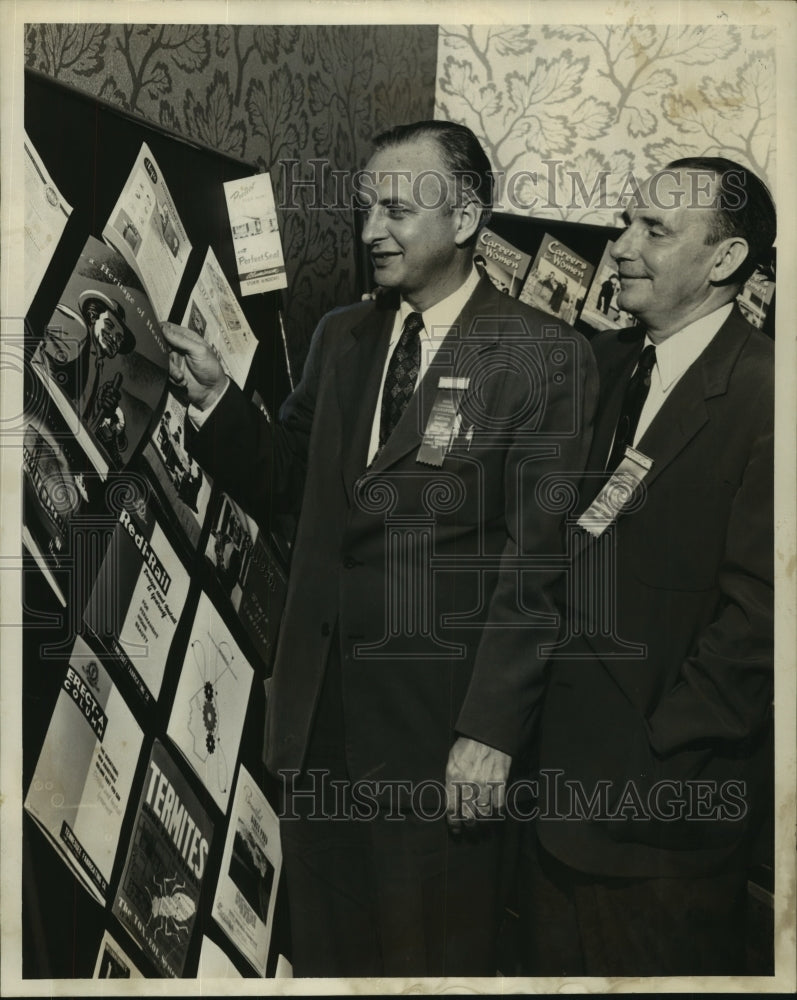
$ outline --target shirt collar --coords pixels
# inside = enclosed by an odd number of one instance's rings
[[[421,336],[425,339],[441,339],[447,333],[475,290],[480,280],[479,273],[474,265],[465,281],[453,293],[421,313],[424,326]],[[408,302],[402,299],[399,308],[401,326],[409,314],[415,311]]]
[[[695,321],[656,345],[656,362],[662,389],[666,392],[674,382],[682,376],[713,339],[732,311],[733,303],[729,302]],[[645,346],[652,343],[646,334]]]

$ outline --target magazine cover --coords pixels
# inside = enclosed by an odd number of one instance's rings
[[[242,295],[249,295],[288,287],[273,190],[270,176],[267,172],[223,183]]]
[[[102,233],[103,238],[117,249],[140,278],[148,292],[155,315],[161,320],[167,320],[191,251],[191,245],[159,167],[147,145],[143,143],[132,170]]]
[[[168,735],[200,778],[223,813],[227,811],[253,675],[253,671],[215,608],[203,592],[200,598],[167,729]]]
[[[129,462],[150,426],[154,414],[162,402],[168,376],[168,348],[160,333],[160,326],[138,278],[115,250],[90,237],[64,290],[30,364],[98,471],[105,476],[109,468],[121,469]]]
[[[775,285],[774,274],[759,267],[753,273],[748,279],[738,296],[736,300],[746,319],[759,329],[762,329],[773,300]]]
[[[142,731],[105,669],[82,639],[77,637],[24,805],[26,810],[45,832],[59,854],[97,901],[105,903],[123,820],[143,739]]]
[[[620,289],[617,265],[611,255],[614,242],[610,240],[607,243],[597,267],[579,318],[597,330],[622,328],[634,325],[634,318],[620,308],[617,300]]]
[[[156,740],[153,746],[139,801],[129,848],[112,912],[151,960],[160,976],[178,977],[182,975],[193,930],[213,832],[210,820],[162,744]]]
[[[281,866],[281,849],[278,818],[249,773],[241,764],[234,797],[213,908],[213,916],[238,949],[260,974],[265,977],[277,889]]]
[[[517,298],[520,294],[531,260],[531,256],[517,249],[505,239],[488,228],[484,228],[479,232],[474,255],[474,262],[479,269],[485,272],[498,290]]]
[[[546,232],[543,238],[533,264],[519,296],[521,301],[559,318],[569,324],[573,323],[582,305],[586,290],[594,270],[594,266]]]
[[[142,498],[138,505],[123,508],[85,611],[84,620],[101,644],[121,661],[145,701],[158,698],[171,643],[189,590],[190,577],[155,518],[153,510]]]
[[[168,390],[164,409],[149,441],[144,448],[143,457],[164,499],[164,505],[180,528],[191,549],[196,550],[212,489],[212,481],[188,452],[185,445],[186,406]]]
[[[72,438],[59,427],[44,407],[32,410],[26,417],[22,454],[23,486],[23,512],[22,541],[46,578],[60,603],[66,608],[74,560],[73,530],[75,522],[102,497],[104,486],[103,478],[96,472]]]
[[[94,971],[93,978],[107,979],[111,978],[120,979],[143,978],[143,975],[108,931],[106,930],[102,938]]]
[[[226,495],[222,493],[220,509],[209,534],[206,555],[224,592],[228,596],[257,652],[267,667],[271,664],[287,589],[287,578],[278,559],[265,540],[256,522]]]
[[[181,324],[192,329],[206,340],[216,351],[226,373],[240,388],[244,387],[257,345],[257,341],[231,287],[221,269],[213,250],[209,247],[198,279],[193,289]]]

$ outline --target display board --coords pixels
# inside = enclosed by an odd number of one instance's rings
[[[279,955],[289,953],[282,894],[275,789],[261,763],[265,696],[282,605],[290,547],[289,528],[245,517],[196,466],[181,443],[181,400],[167,389],[168,350],[159,337],[159,319],[190,325],[215,345],[232,378],[273,416],[290,389],[279,290],[241,294],[241,223],[230,219],[224,186],[257,176],[258,167],[222,155],[29,71],[25,74],[25,131],[48,196],[72,206],[54,253],[38,283],[26,316],[23,571],[22,787],[25,798],[22,855],[22,977],[63,979],[104,976],[196,976],[203,948],[221,949],[234,975],[273,976]],[[111,318],[118,340],[106,354],[95,350],[92,305]]]

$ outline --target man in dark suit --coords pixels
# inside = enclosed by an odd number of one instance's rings
[[[626,214],[626,225],[613,250],[620,277],[619,307],[637,316],[639,327],[598,334],[592,343],[600,374],[600,400],[582,500],[568,529],[573,562],[568,589],[567,628],[553,652],[537,744],[539,799],[536,822],[525,825],[522,887],[524,971],[537,975],[627,976],[725,974],[744,972],[744,909],[751,845],[768,803],[772,769],[770,736],[773,687],[773,342],[745,321],[734,299],[759,258],[768,254],[775,236],[775,210],[766,187],[749,170],[723,158],[678,160],[650,179]]]
[[[473,268],[473,242],[491,212],[492,177],[486,156],[470,130],[444,121],[396,127],[376,140],[376,152],[359,180],[366,242],[381,295],[324,316],[313,338],[301,382],[282,407],[276,431],[226,379],[201,338],[167,324],[174,380],[185,383],[198,432],[191,446],[199,462],[254,517],[270,505],[302,505],[265,724],[267,766],[287,781],[281,826],[291,921],[294,971],[303,976],[494,974],[502,823],[497,819],[512,758],[528,739],[541,689],[543,664],[536,647],[557,635],[552,589],[562,569],[562,513],[546,486],[563,471],[583,470],[597,389],[590,349],[572,329],[498,292]]]

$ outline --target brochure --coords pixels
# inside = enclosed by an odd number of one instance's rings
[[[147,144],[143,143],[132,170],[102,233],[103,239],[114,246],[140,278],[149,295],[155,315],[160,320],[167,320],[170,312],[192,248],[161,172]]]
[[[244,657],[228,628],[206,594],[201,593],[167,729],[167,734],[202,781],[223,813],[227,812],[254,670]]]
[[[25,802],[25,808],[44,831],[59,854],[95,899],[105,903],[123,820],[143,739],[142,731],[105,669],[82,639],[77,637]]]
[[[269,173],[262,173],[236,180],[225,182],[224,187],[242,295],[246,295],[288,287],[271,179]]]
[[[25,215],[24,228],[24,311],[28,311],[46,271],[54,255],[73,208],[65,200],[52,179],[29,137],[25,133],[24,140]]]
[[[156,520],[152,508],[142,500],[137,507],[123,508],[85,611],[85,622],[105,648],[119,659],[146,702],[158,697],[171,644],[189,589],[190,577]]]
[[[278,817],[249,773],[241,764],[213,906],[213,916],[239,950],[261,976],[265,977],[281,863],[281,850]]]
[[[151,960],[159,976],[182,977],[195,921],[213,833],[210,819],[162,744],[155,740],[144,780],[124,868],[114,902],[112,912]]]

